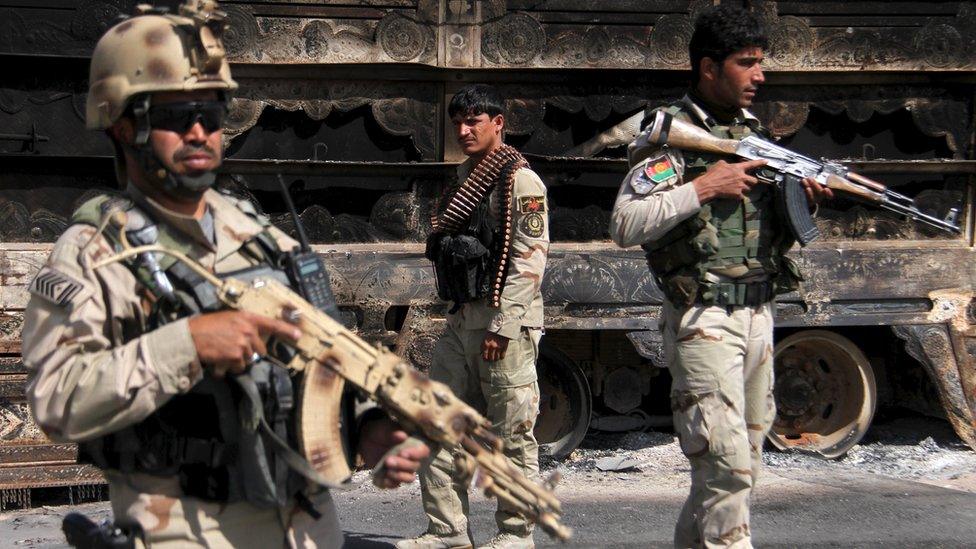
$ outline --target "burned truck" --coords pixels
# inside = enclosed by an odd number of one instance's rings
[[[550,189],[552,253],[544,283],[547,330],[538,367],[543,395],[537,433],[549,453],[565,457],[590,429],[618,431],[669,425],[668,384],[657,320],[663,295],[653,282],[640,249],[616,249],[608,239],[609,212],[626,168],[625,152],[645,109],[681,97],[688,84],[687,44],[696,14],[712,1],[602,0],[229,0],[220,3],[230,25],[225,37],[239,88],[225,133],[227,160],[217,183],[227,191],[249,197],[285,231],[295,230],[278,190],[279,175],[286,181],[317,252],[326,259],[345,320],[365,337],[393,347],[423,369],[429,363],[432,344],[445,320],[422,249],[438,196],[453,180],[461,154],[444,111],[453,91],[470,82],[491,82],[508,98],[507,141],[524,153]],[[807,276],[798,291],[777,300],[776,391],[778,410],[771,444],[839,456],[863,436],[880,401],[945,416],[965,443],[976,449],[976,332],[973,149],[976,72],[976,3],[757,1],[747,2],[772,30],[764,84],[754,110],[782,145],[810,156],[841,160],[852,169],[884,182],[938,218],[957,208],[962,235],[945,235],[841,197],[821,207],[816,220],[822,239],[791,254]],[[76,462],[76,448],[46,440],[26,407],[19,339],[27,288],[77,205],[115,184],[109,142],[84,130],[89,55],[97,38],[120,14],[131,13],[135,0],[5,0],[0,3],[0,342],[0,507],[22,506],[60,489],[74,501],[102,496],[98,470]]]

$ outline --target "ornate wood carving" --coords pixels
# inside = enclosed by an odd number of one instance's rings
[[[953,337],[945,324],[933,325],[909,325],[892,327],[894,334],[905,341],[905,350],[923,366],[938,389],[942,403],[942,407],[955,430],[971,448],[976,448],[976,422],[973,411],[976,399],[965,393],[966,382],[960,376],[967,365],[958,363],[953,346]]]
[[[817,304],[847,304],[848,310],[873,315],[870,308],[851,309],[850,304],[889,300],[892,307],[878,309],[876,314],[889,314],[897,310],[920,324],[947,321],[933,305],[918,306],[917,302],[929,300],[932,290],[961,284],[976,285],[976,275],[971,268],[972,252],[964,247],[947,247],[888,248],[880,259],[876,249],[813,246],[790,252],[807,277],[798,293],[782,302],[805,301],[810,308],[811,321],[825,324],[837,319],[815,318]],[[610,250],[602,243],[553,246],[542,290],[548,306],[595,306],[608,308],[661,303],[662,297],[649,275],[641,250]],[[333,248],[323,254],[331,269],[342,281],[337,293],[341,305],[354,306],[376,302],[395,305],[408,305],[414,301],[436,301],[429,262],[422,255],[420,244],[397,251],[379,247],[367,253],[355,253],[356,248]],[[12,293],[6,303],[7,310],[22,310],[29,298],[25,289],[50,252],[49,248],[29,251],[5,251],[11,262],[20,266],[17,275],[7,280],[6,288]],[[966,314],[964,307],[956,311],[962,320]],[[585,308],[564,315],[586,314]],[[943,269],[931,269],[932,264],[944,265]],[[879,318],[869,323],[892,320]],[[906,308],[904,301],[916,304]]]
[[[336,63],[417,63],[450,67],[561,67],[687,69],[687,46],[695,17],[711,0],[676,2],[665,11],[649,12],[606,1],[586,8],[612,14],[597,25],[578,10],[561,11],[544,5],[527,7],[527,11],[509,10],[501,0],[423,0],[418,2],[380,3],[361,2],[358,8],[331,2],[287,7],[261,2],[239,2],[221,4],[231,20],[226,42],[232,61],[266,64]],[[976,65],[976,35],[970,31],[976,23],[976,9],[972,2],[960,2],[954,17],[939,8],[889,6],[889,15],[914,16],[911,26],[881,22],[870,26],[855,16],[767,0],[751,2],[770,29],[769,67],[778,70],[881,70],[972,70]],[[64,3],[42,0],[30,8],[0,8],[0,52],[89,55],[96,40],[119,14],[131,12],[133,0],[80,0],[72,11],[63,9]]]
[[[437,119],[437,107],[434,86],[427,84],[409,86],[379,82],[346,81],[326,82],[315,80],[243,80],[239,96],[234,99],[225,131],[226,140],[231,141],[253,127],[268,106],[287,111],[302,111],[313,120],[324,120],[335,110],[346,112],[366,105],[370,106],[373,119],[390,135],[410,137],[412,143],[424,160],[433,160],[436,153],[436,130],[432,121]]]
[[[255,8],[245,5],[228,5],[223,8],[229,13],[232,29],[228,37],[228,51],[233,61],[259,63],[356,63],[403,62],[436,63],[435,25],[420,19],[416,12],[389,11],[379,20],[359,20],[277,17],[253,15]]]

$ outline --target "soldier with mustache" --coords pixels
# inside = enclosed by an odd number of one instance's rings
[[[93,264],[116,253],[124,244],[158,244],[187,255],[219,276],[249,272],[281,273],[281,258],[297,244],[248,203],[211,190],[222,155],[222,130],[232,92],[236,89],[220,39],[225,17],[212,0],[195,0],[182,5],[178,16],[137,6],[138,14],[110,28],[94,48],[87,108],[87,127],[105,132],[117,150],[116,169],[124,194],[99,196],[80,207],[31,286],[22,337],[24,363],[30,371],[27,392],[34,417],[51,440],[79,443],[80,459],[101,467],[109,484],[115,524],[128,530],[136,547],[340,547],[343,540],[330,492],[301,475],[269,432],[286,441],[292,433],[295,388],[270,341],[295,341],[301,333],[290,323],[245,312],[222,310],[191,270],[161,254],[143,253],[132,260],[94,269]],[[398,446],[407,436],[375,410],[360,418],[358,450],[370,466],[392,447],[375,482],[389,488],[411,480],[430,450],[419,444]],[[252,427],[261,413],[267,429]]]

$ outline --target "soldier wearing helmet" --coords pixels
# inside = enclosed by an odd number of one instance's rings
[[[222,129],[231,94],[235,89],[221,41],[225,17],[211,0],[196,0],[185,3],[176,16],[140,5],[136,15],[110,28],[97,44],[92,59],[86,122],[91,129],[104,130],[117,149],[116,168],[124,194],[98,196],[80,207],[30,288],[22,338],[24,362],[30,372],[27,393],[36,420],[52,440],[78,442],[80,457],[101,467],[108,481],[116,523],[136,533],[137,541],[154,547],[297,546],[339,547],[342,539],[329,491],[308,481],[269,441],[267,432],[246,427],[259,411],[278,438],[288,440],[294,391],[288,374],[265,357],[277,353],[272,342],[295,340],[300,334],[290,323],[237,311],[221,311],[183,265],[151,252],[94,270],[94,263],[115,253],[122,243],[160,244],[193,258],[217,274],[274,271],[295,242],[268,222],[249,202],[236,200],[210,189],[222,155]],[[382,460],[383,472],[376,481],[388,488],[411,480],[428,448],[417,444],[396,446],[407,436],[373,410],[360,417],[358,448],[367,464]],[[249,397],[241,379],[257,386],[259,397]]]

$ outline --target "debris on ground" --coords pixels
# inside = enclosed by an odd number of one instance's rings
[[[828,460],[806,451],[777,451],[769,447],[764,454],[764,465],[768,468],[816,468],[825,467],[871,473],[902,480],[920,480],[944,486],[976,492],[976,453],[961,442],[946,421],[922,416],[913,416],[884,420],[877,420],[863,441],[838,460]],[[548,457],[542,457],[542,470],[560,469],[564,475],[615,473],[635,473],[642,478],[651,475],[684,474],[688,469],[688,463],[680,451],[676,436],[669,432],[604,433],[590,431],[582,445],[561,462]],[[964,479],[964,483],[943,482]]]
[[[678,448],[676,437],[671,433],[634,431],[626,433],[606,433],[590,432],[579,447],[561,462],[548,457],[543,459],[541,464],[544,470],[559,467],[569,472],[613,471],[617,472],[630,471],[649,472],[681,467],[684,459]]]
[[[946,421],[919,416],[894,419],[886,422],[875,422],[865,439],[836,461],[828,462],[829,466],[872,473],[888,477],[909,480],[927,480],[941,485],[941,480],[952,480],[972,475],[976,470],[976,453],[959,440]],[[824,462],[821,458],[801,452],[766,452],[763,462],[768,466],[804,467],[817,466]],[[976,491],[976,482],[968,485],[953,485],[952,487]]]

